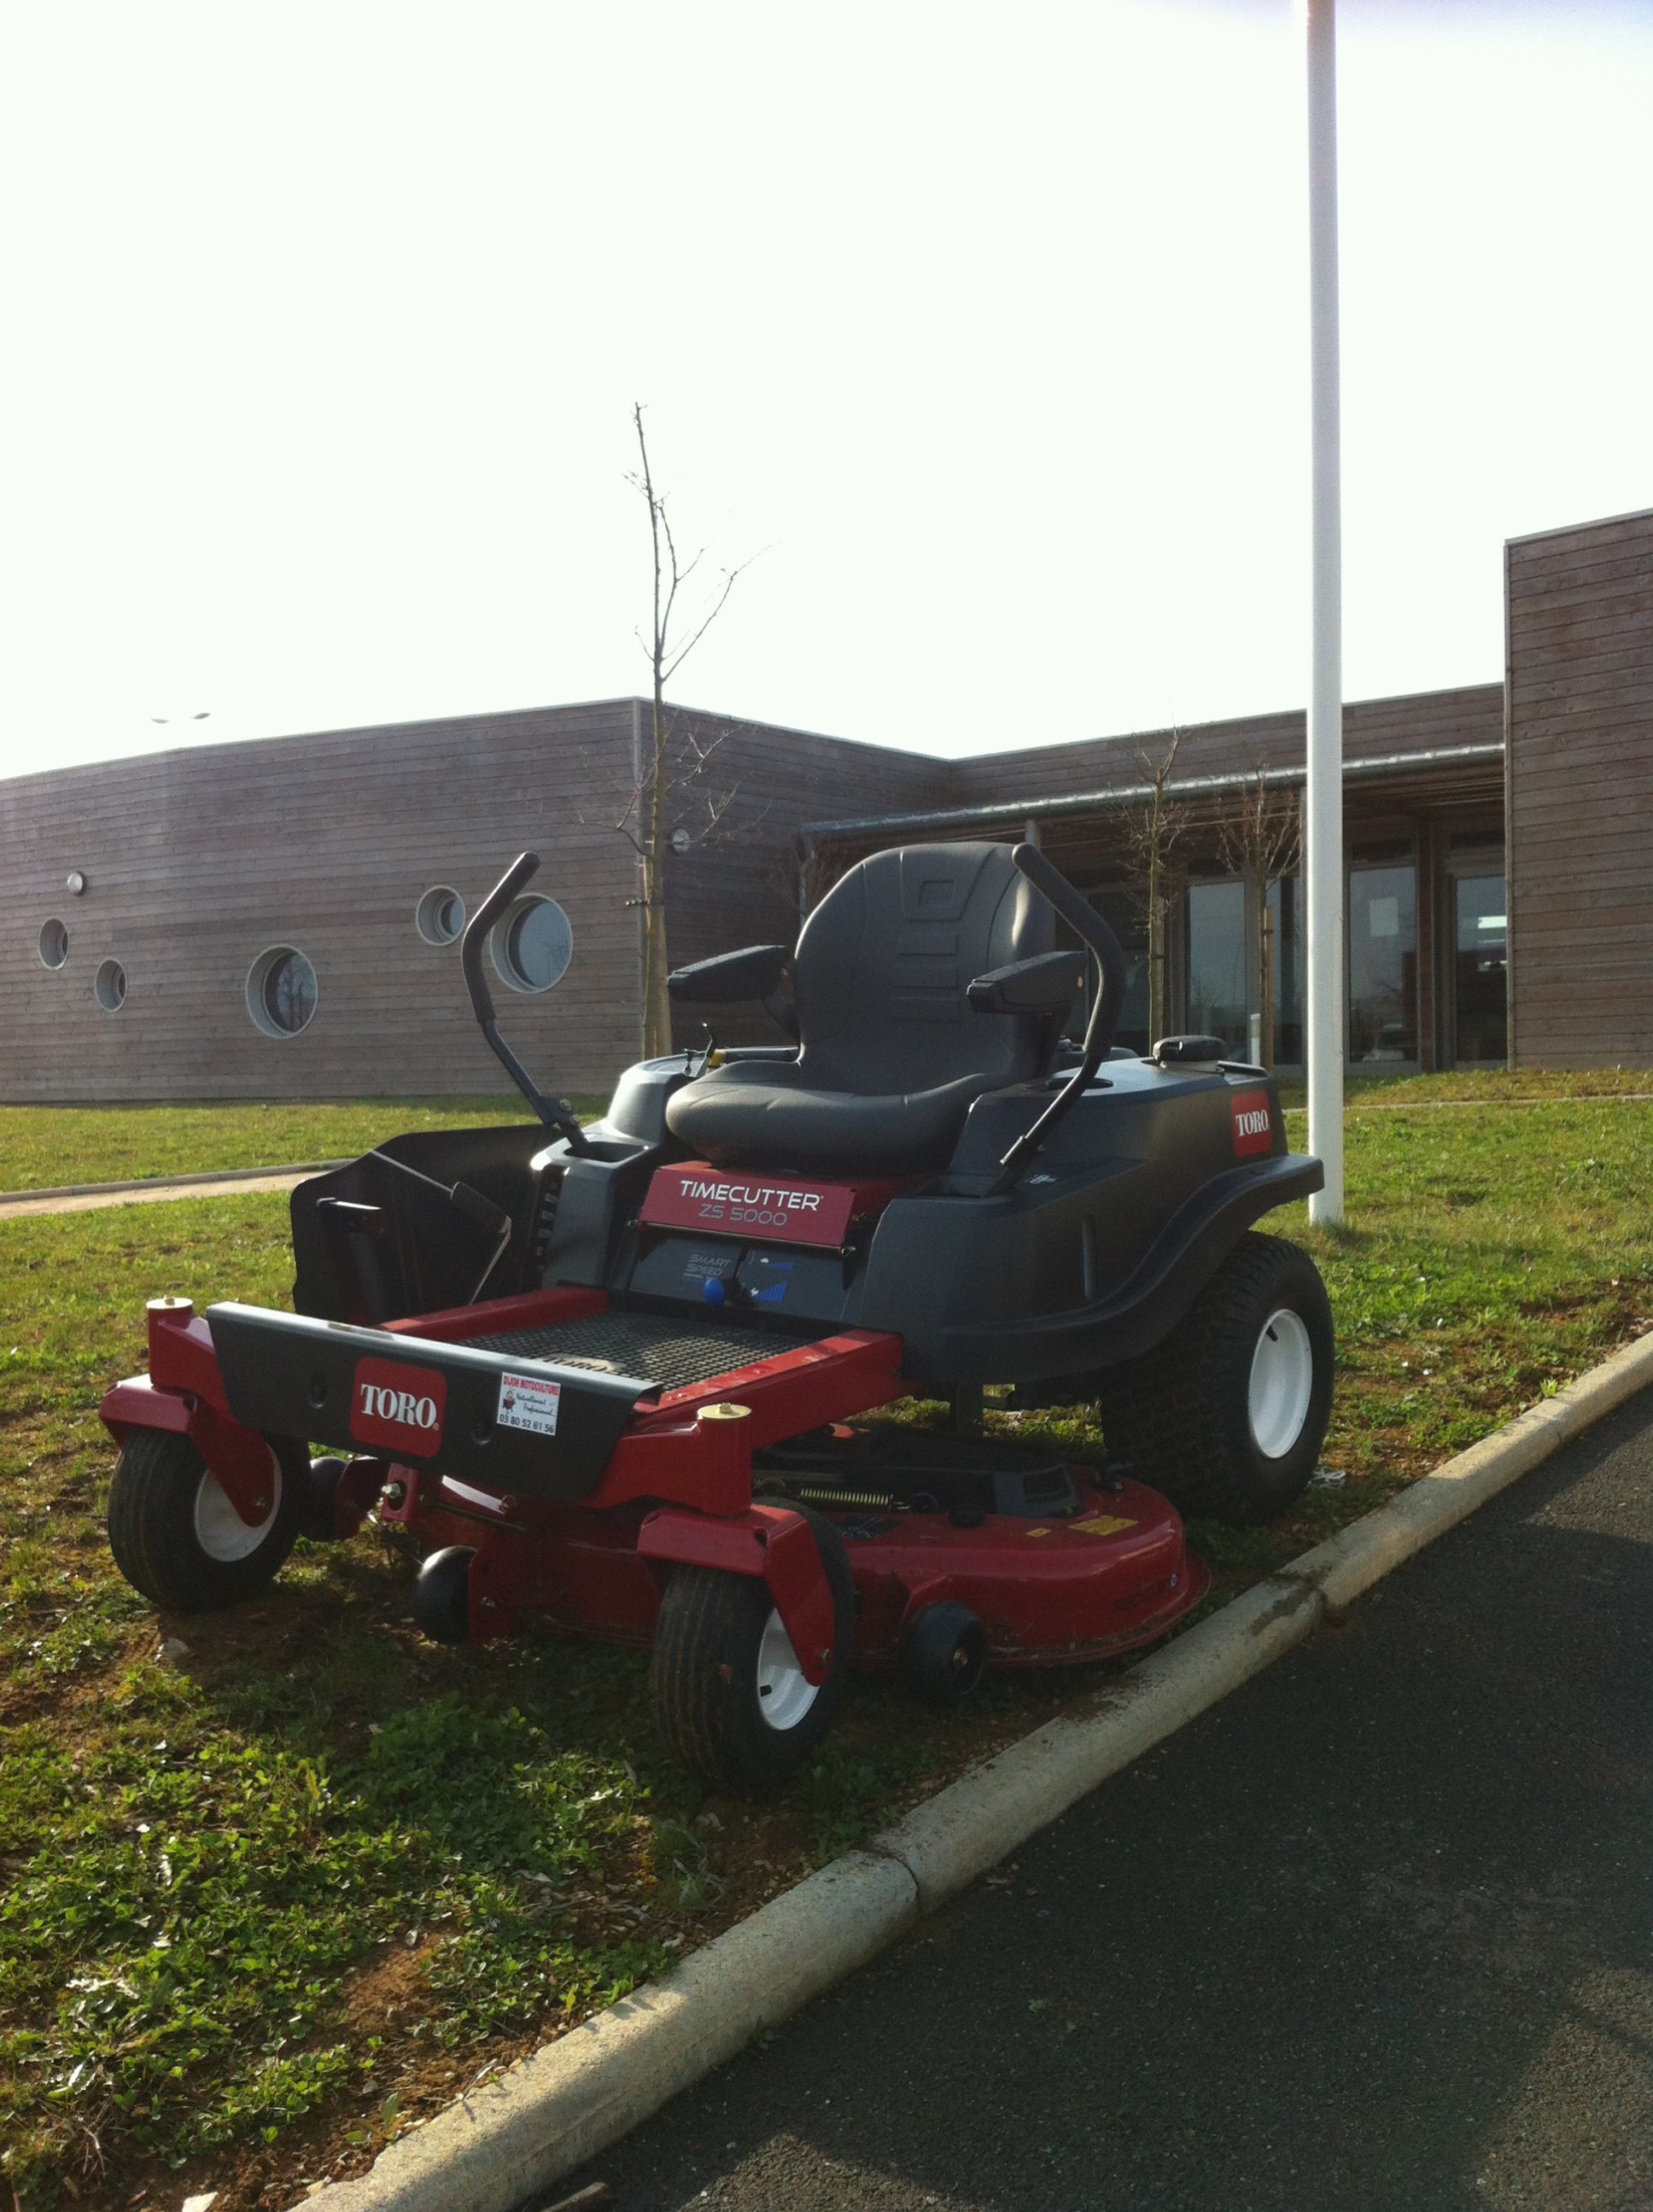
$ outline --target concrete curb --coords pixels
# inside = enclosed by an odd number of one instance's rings
[[[1259,1584],[1121,1677],[1094,1711],[1080,1717],[1060,1716],[945,1788],[869,1845],[903,1864],[917,1886],[921,1911],[932,1912],[1091,1790],[1311,1633],[1325,1610],[1313,1586],[1280,1575]]]
[[[676,2094],[738,2051],[763,2027],[780,2021],[877,1954],[919,1917],[918,1890],[906,1869],[890,1857],[855,1851],[821,1869],[684,1961],[664,1982],[644,1986],[390,2146],[366,2176],[325,2188],[303,2202],[309,2212],[505,2212],[618,2138]]]
[[[598,2153],[739,2050],[758,2029],[781,2021],[866,1961],[1106,1779],[1278,1658],[1383,1577],[1653,1381],[1652,1332],[1252,1589],[1130,1671],[1083,1717],[1058,1717],[951,1784],[866,1847],[820,1870],[688,1958],[667,1977],[599,2014],[387,2148],[365,2177],[325,2187],[302,2202],[307,2212],[508,2212]]]
[[[143,1194],[194,1185],[246,1181],[325,1172],[350,1164],[342,1159],[314,1163],[175,1174],[131,1180],[0,1191],[0,1206],[40,1200],[128,1194]]]

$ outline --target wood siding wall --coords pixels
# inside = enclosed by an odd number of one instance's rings
[[[0,1099],[40,1100],[501,1093],[507,1086],[465,1009],[456,950],[428,947],[413,926],[416,901],[435,884],[452,884],[473,907],[511,854],[532,844],[574,929],[574,961],[562,985],[541,998],[496,989],[503,1025],[535,1073],[564,1089],[601,1091],[636,1050],[641,931],[635,858],[617,827],[634,784],[634,732],[647,729],[647,704],[620,701],[168,753],[0,783],[0,862],[10,920],[0,945]],[[1493,741],[1511,731],[1517,1048],[1523,1065],[1653,1060],[1653,515],[1530,539],[1510,547],[1510,683],[1462,690],[1347,705],[1345,747],[1350,760]],[[1139,781],[1139,752],[1158,758],[1170,732],[1076,741],[953,762],[681,708],[678,738],[712,750],[680,808],[691,849],[667,864],[668,933],[674,963],[792,931],[799,827],[809,821],[1035,799]],[[1350,834],[1389,821],[1419,834],[1420,933],[1431,935],[1437,830],[1497,793],[1497,763],[1351,784]],[[1188,728],[1178,752],[1179,776],[1296,765],[1303,758],[1304,716],[1287,712]],[[317,967],[319,1008],[301,1036],[277,1042],[254,1029],[243,998],[249,965],[275,943],[296,945]],[[1108,819],[1048,823],[1052,856],[1098,880],[1108,872]],[[95,1005],[92,977],[106,955],[125,967],[128,1000],[114,1015]],[[48,972],[35,951],[40,924],[55,915],[70,930],[69,962]],[[717,1027],[729,1042],[770,1036],[764,1017],[726,1012]],[[1433,948],[1420,943],[1425,1065],[1431,1054]],[[706,799],[727,796],[715,836],[703,837]],[[90,880],[78,899],[63,887],[75,867]],[[684,1040],[700,1036],[700,1017],[685,1012]]]
[[[1404,767],[1346,784],[1344,814],[1346,850],[1366,842],[1410,841],[1417,860],[1417,1007],[1419,1065],[1432,1071],[1451,1050],[1439,987],[1442,872],[1450,834],[1466,828],[1497,828],[1502,810],[1503,762],[1496,756],[1471,763]],[[1024,803],[1039,820],[1037,800],[1139,784],[1166,753],[1174,732],[1164,730],[1126,737],[1071,742],[953,763],[945,806]],[[1502,744],[1504,715],[1503,687],[1491,684],[1345,705],[1345,752],[1350,762]],[[1305,749],[1305,717],[1298,711],[1189,726],[1180,732],[1173,776],[1179,779],[1301,766]],[[1087,892],[1134,881],[1117,813],[1101,805],[1095,810],[1040,818],[1040,842],[1054,863]],[[1171,1025],[1188,1018],[1182,981],[1185,940],[1181,894],[1184,882],[1227,872],[1213,821],[1230,802],[1217,800],[1194,807],[1173,857],[1168,968]],[[912,832],[921,839],[980,835],[1004,837],[1020,834],[1019,820],[971,830],[967,825]],[[1256,957],[1250,958],[1249,1002],[1261,1004]],[[857,854],[882,842],[877,835],[861,835],[853,843]],[[1248,933],[1255,928],[1255,908],[1249,907]]]
[[[1162,730],[1127,736],[1070,742],[952,763],[951,805],[1006,803],[1028,796],[1076,793],[1144,781],[1142,763],[1162,760],[1174,732]],[[1427,694],[1347,703],[1343,712],[1346,761],[1498,740],[1503,737],[1503,693],[1498,684],[1486,684]],[[1305,717],[1302,709],[1188,726],[1180,735],[1174,776],[1232,774],[1302,765],[1305,751]]]
[[[500,1093],[509,1087],[468,1013],[455,946],[432,948],[416,932],[415,904],[435,884],[456,887],[473,909],[512,856],[531,846],[544,858],[536,885],[558,898],[573,925],[574,960],[557,990],[529,997],[493,984],[503,1028],[544,1084],[597,1090],[635,1052],[639,931],[629,850],[612,828],[632,785],[632,704],[621,702],[170,752],[0,782],[0,854],[8,920],[0,947],[0,1097],[9,1101]],[[275,1041],[254,1028],[244,1000],[250,964],[277,944],[296,945],[316,968],[319,1002],[300,1035]],[[112,1014],[94,1002],[94,974],[106,956],[125,967],[127,998]],[[36,936],[49,916],[67,924],[70,953],[56,971],[40,964]],[[70,870],[84,872],[89,888],[77,898],[64,888]]]
[[[1513,541],[1506,548],[1508,816],[1513,1065],[1528,1067],[1653,1066],[1653,511]]]

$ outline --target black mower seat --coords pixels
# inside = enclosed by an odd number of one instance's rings
[[[793,979],[801,1045],[795,1060],[733,1060],[686,1085],[671,1098],[665,1117],[675,1137],[712,1163],[828,1172],[911,1173],[941,1169],[952,1153],[969,1105],[983,1093],[1042,1074],[1054,1051],[1055,1025],[1048,1015],[975,1012],[965,996],[972,978],[1053,949],[1052,911],[1013,866],[1008,845],[957,843],[900,848],[875,854],[850,869],[809,918],[797,945]]]

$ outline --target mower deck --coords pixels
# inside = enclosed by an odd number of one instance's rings
[[[968,1605],[982,1621],[996,1665],[1080,1663],[1155,1640],[1203,1597],[1210,1575],[1185,1548],[1180,1518],[1158,1493],[1127,1480],[1098,1491],[1081,1471],[1062,1469],[1041,1514],[1036,1486],[1014,1501],[1030,1510],[991,1511],[973,1504],[982,1478],[955,1477],[951,1491],[935,1463],[963,1456],[993,1463],[993,1446],[951,1449],[945,1439],[889,1428],[875,1437],[838,1427],[824,1451],[794,1467],[785,1451],[761,1455],[753,1492],[771,1508],[805,1504],[832,1520],[848,1547],[859,1597],[854,1648],[862,1662],[891,1657],[905,1617],[939,1596]],[[579,1368],[648,1380],[660,1388],[659,1414],[691,1402],[726,1402],[749,1390],[766,1369],[784,1376],[797,1353],[829,1363],[841,1346],[831,1339],[801,1340],[739,1326],[707,1326],[672,1315],[605,1310],[455,1340],[555,1369]],[[603,1528],[599,1516],[575,1510],[553,1514],[559,1547],[579,1545],[589,1573],[597,1555],[605,1556],[609,1632],[627,1642],[646,1641],[652,1628],[653,1592],[645,1574],[627,1575],[623,1559],[640,1560],[633,1529]],[[468,1532],[439,1526],[445,1520],[497,1527],[498,1503],[467,1486],[424,1480],[389,1518],[423,1522],[427,1535],[457,1540]],[[542,1608],[553,1624],[602,1634],[605,1623],[564,1598]],[[633,1583],[625,1602],[616,1607],[617,1579]],[[497,1634],[503,1622],[478,1621],[479,1634]],[[510,1500],[515,1516],[527,1512],[525,1500]],[[650,1419],[640,1407],[633,1431]]]
[[[252,1512],[267,1460],[254,1427],[264,1395],[307,1400],[313,1433],[353,1453],[337,1493],[337,1534],[347,1535],[368,1512],[416,1537],[422,1552],[459,1542],[477,1548],[469,1636],[492,1641],[531,1612],[553,1626],[631,1644],[648,1641],[659,1604],[660,1562],[689,1555],[733,1561],[803,1507],[832,1520],[846,1544],[858,1595],[854,1648],[862,1661],[892,1657],[905,1619],[940,1598],[967,1606],[981,1619],[996,1664],[1074,1662],[1152,1641],[1199,1601],[1209,1577],[1185,1548],[1179,1516],[1156,1492],[1127,1480],[1098,1490],[1090,1474],[1012,1446],[972,1443],[892,1426],[856,1431],[842,1420],[901,1395],[898,1340],[862,1331],[807,1338],[675,1315],[611,1309],[603,1292],[562,1290],[366,1329],[230,1305],[197,1318],[187,1302],[158,1302],[150,1309],[150,1373],[111,1390],[102,1413],[117,1434],[165,1419],[192,1437],[229,1496]],[[558,1382],[566,1421],[582,1384],[610,1392],[613,1437],[584,1486],[523,1483],[520,1445],[543,1452],[557,1440],[496,1431],[483,1443],[464,1407],[492,1405],[505,1375]],[[395,1394],[398,1378],[445,1382],[446,1422],[434,1435],[358,1411],[361,1375]]]
[[[903,1431],[891,1428],[875,1437],[839,1428],[835,1441],[846,1463],[791,1467],[784,1452],[763,1456],[755,1475],[755,1493],[773,1506],[807,1505],[833,1520],[848,1547],[859,1596],[854,1647],[863,1662],[892,1656],[904,1617],[939,1595],[968,1605],[984,1624],[996,1665],[1080,1663],[1155,1640],[1200,1601],[1210,1583],[1204,1565],[1185,1552],[1180,1518],[1158,1494],[1128,1480],[1097,1491],[1083,1471],[1068,1471],[1053,1511],[988,1511],[963,1502],[976,1489],[967,1475],[957,1502],[939,1501],[935,1461],[969,1455],[921,1431],[912,1437],[909,1479],[928,1484],[912,1499],[896,1495],[858,1462],[857,1446],[873,1445],[866,1457],[885,1474],[903,1465]],[[663,1387],[663,1410],[676,1393],[734,1397],[760,1364],[799,1350],[826,1355],[826,1340],[799,1343],[744,1328],[698,1326],[676,1316],[609,1311],[466,1339],[471,1347],[553,1364],[643,1377]],[[477,1522],[489,1518],[476,1495],[447,1484],[425,1489],[423,1513]],[[629,1607],[624,1641],[646,1639],[649,1594],[640,1589]],[[601,1541],[595,1529],[584,1529],[585,1542]],[[991,1445],[973,1455],[991,1463]],[[568,1624],[592,1631],[590,1619]]]
[[[1033,1521],[994,1515],[963,1522],[946,1513],[863,1514],[838,1521],[860,1599],[854,1650],[861,1658],[894,1654],[904,1618],[924,1603],[943,1597],[967,1607],[982,1621],[994,1665],[1079,1663],[1134,1648],[1160,1637],[1204,1595],[1211,1577],[1200,1561],[1185,1552],[1180,1519],[1158,1495],[1133,1483],[1104,1495],[1081,1483],[1079,1516],[1066,1521]]]

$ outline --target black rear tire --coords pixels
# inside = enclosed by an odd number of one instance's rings
[[[193,1443],[185,1435],[141,1429],[131,1431],[120,1449],[108,1499],[107,1533],[115,1563],[130,1584],[165,1610],[185,1614],[220,1610],[246,1601],[265,1589],[286,1559],[298,1532],[306,1461],[301,1447],[271,1444],[271,1510],[258,1530],[242,1522]]]
[[[818,1686],[806,1683],[766,1584],[755,1577],[703,1567],[676,1566],[662,1598],[651,1655],[650,1693],[657,1732],[668,1755],[708,1787],[771,1790],[783,1784],[823,1739],[841,1703],[848,1674],[854,1614],[854,1583],[845,1546],[833,1524],[817,1515],[799,1508],[809,1523],[833,1596],[835,1634],[827,1679]]]
[[[1277,1517],[1299,1496],[1316,1467],[1329,1416],[1334,1371],[1334,1334],[1329,1302],[1317,1268],[1306,1253],[1284,1239],[1248,1232],[1172,1334],[1143,1358],[1102,1374],[1101,1413],[1109,1450],[1185,1514],[1249,1525]]]

